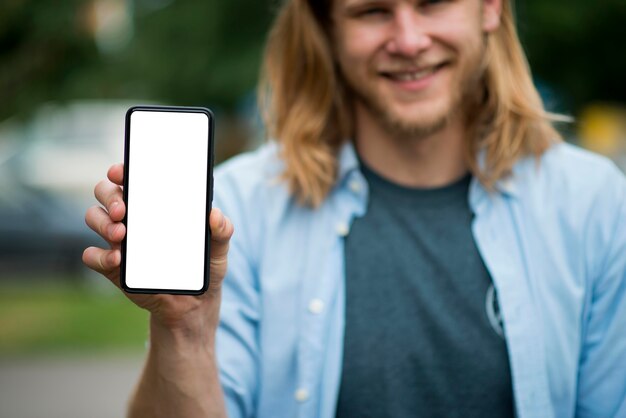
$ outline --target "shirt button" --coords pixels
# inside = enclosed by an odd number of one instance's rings
[[[358,181],[354,180],[349,183],[349,188],[355,193],[357,193],[361,191],[361,185]]]
[[[295,393],[295,399],[299,402],[305,402],[309,397],[309,393],[306,389],[302,388],[299,388]]]
[[[336,227],[336,231],[338,234],[339,235],[343,237],[347,236],[349,232],[349,228],[347,224],[343,223],[339,223]]]
[[[510,192],[511,188],[513,187],[513,183],[511,179],[509,178],[501,180],[500,185],[501,183],[501,188],[506,192]]]
[[[324,306],[324,302],[320,299],[315,298],[311,300],[308,306],[308,309],[311,313],[316,314],[320,314],[323,310]]]

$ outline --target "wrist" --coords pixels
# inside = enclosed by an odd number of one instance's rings
[[[178,349],[191,348],[195,346],[213,350],[215,343],[215,337],[219,321],[219,315],[221,296],[218,292],[218,294],[200,296],[200,298],[207,298],[193,308],[183,314],[177,315],[161,315],[155,311],[150,314],[150,346],[165,349],[169,348]]]
[[[150,314],[150,344],[151,348],[162,347],[166,348],[169,347],[176,349],[195,346],[209,348],[214,347],[217,324],[215,324],[207,318],[200,315],[191,316],[190,318],[172,323],[164,322],[153,314]]]

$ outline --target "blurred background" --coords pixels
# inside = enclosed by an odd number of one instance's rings
[[[146,103],[210,107],[216,114],[216,162],[262,143],[263,133],[255,105],[255,87],[265,35],[279,1],[209,0],[64,0],[60,1],[4,0],[0,4],[0,417],[123,417],[124,404],[140,370],[147,333],[147,314],[137,309],[103,279],[91,274],[81,265],[81,251],[88,245],[101,244],[83,223],[85,209],[96,203],[91,190],[111,164],[122,160],[125,110],[132,105]],[[606,0],[597,4],[582,0],[516,0],[519,27],[536,83],[549,109],[574,116],[577,122],[560,127],[568,140],[613,158],[622,169],[626,168],[626,37],[622,24],[626,19],[625,0]]]

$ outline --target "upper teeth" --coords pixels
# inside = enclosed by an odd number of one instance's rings
[[[430,68],[417,71],[410,72],[394,73],[389,74],[391,78],[401,81],[412,81],[420,79],[425,77],[429,75],[434,72],[434,67],[430,67]]]

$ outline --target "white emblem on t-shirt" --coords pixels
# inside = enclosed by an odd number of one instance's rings
[[[494,287],[491,283],[487,291],[485,305],[486,311],[489,322],[492,328],[500,337],[505,338],[504,334],[502,317],[501,314],[497,294]]]

